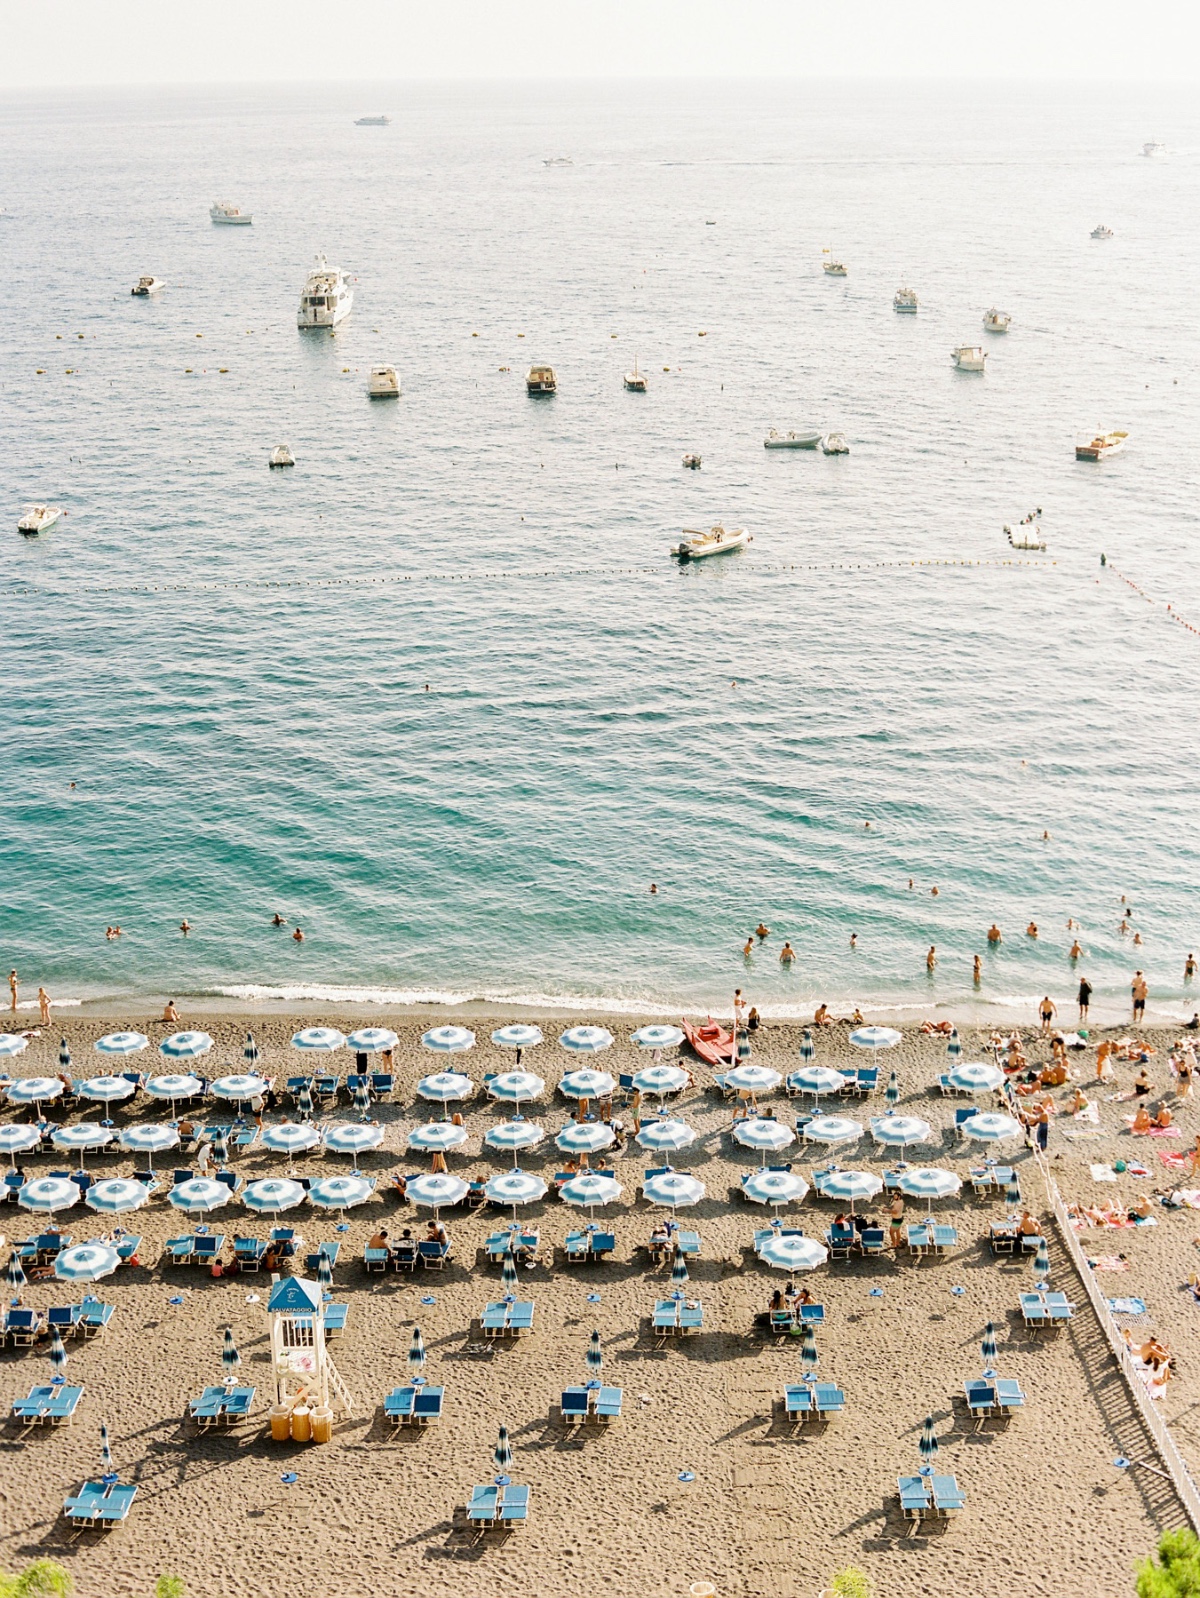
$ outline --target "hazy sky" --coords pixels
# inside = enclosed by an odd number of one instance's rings
[[[228,0],[0,0],[0,85],[7,87],[104,83],[126,83],[654,76],[1027,77],[1174,80],[1200,79],[1200,8],[1191,0],[1131,5],[1125,0],[870,0],[541,0]]]

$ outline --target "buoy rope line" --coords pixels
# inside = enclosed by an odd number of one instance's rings
[[[1110,562],[1106,562],[1106,569],[1110,571],[1131,589],[1136,594],[1149,604],[1156,605],[1160,603]],[[1165,611],[1169,619],[1195,635],[1200,636],[1200,628],[1190,623],[1176,611],[1171,603],[1162,602],[1165,606]]]

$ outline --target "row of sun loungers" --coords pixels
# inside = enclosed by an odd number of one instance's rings
[[[250,1411],[256,1391],[255,1387],[231,1387],[213,1385],[205,1388],[199,1398],[191,1401],[188,1410],[189,1418],[201,1429],[230,1426],[247,1417]]]
[[[87,1295],[79,1305],[52,1307],[44,1313],[33,1308],[12,1306],[5,1310],[3,1322],[0,1326],[0,1342],[10,1342],[15,1347],[31,1347],[46,1333],[55,1328],[64,1336],[92,1337],[103,1331],[114,1313],[114,1307]]]
[[[965,1499],[954,1476],[932,1474],[902,1477],[897,1480],[902,1515],[911,1522],[910,1535],[914,1535],[926,1520],[945,1520],[963,1508]]]
[[[45,1425],[55,1426],[70,1423],[84,1391],[83,1386],[64,1385],[35,1385],[26,1398],[14,1400],[12,1407],[12,1417],[26,1426]]]
[[[103,1482],[89,1481],[84,1483],[80,1493],[64,1500],[64,1515],[71,1523],[85,1527],[97,1527],[109,1529],[125,1520],[138,1490],[137,1484],[125,1485],[117,1483],[107,1485]]]

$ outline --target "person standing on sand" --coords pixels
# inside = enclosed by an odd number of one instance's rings
[[[18,993],[19,979],[17,971],[14,968],[10,970],[9,982],[11,998],[11,1011],[15,1014],[18,1008]]]
[[[49,1026],[51,1019],[51,1002],[47,991],[44,986],[39,986],[38,993],[38,1002],[41,1022],[43,1026]]]
[[[1048,995],[1043,997],[1039,1009],[1041,1028],[1043,1035],[1049,1032],[1056,1012],[1056,1008]]]
[[[741,987],[735,989],[733,1001],[733,1015],[735,1027],[741,1027],[744,1022],[747,1008],[747,1004]]]
[[[1132,1004],[1132,1018],[1135,1023],[1144,1020],[1146,1001],[1148,997],[1148,985],[1145,980],[1143,973],[1139,968],[1135,973],[1131,986]]]
[[[1078,993],[1079,1021],[1083,1022],[1088,1019],[1088,1010],[1093,989],[1086,977],[1081,977]]]

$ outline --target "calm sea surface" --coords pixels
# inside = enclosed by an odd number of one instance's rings
[[[12,95],[0,103],[0,239],[7,317],[0,357],[0,961],[65,998],[183,995],[562,998],[625,1009],[727,1002],[737,982],[769,1013],[794,1015],[817,1000],[1022,1012],[1043,992],[1072,995],[1067,916],[1080,919],[1088,975],[1115,1006],[1137,964],[1150,976],[1153,1013],[1192,1013],[1183,956],[1200,945],[1196,784],[1200,641],[1166,607],[1198,626],[1200,104],[1190,90],[974,86],[645,85],[392,87]],[[296,298],[318,248],[356,277],[354,312],[334,336],[296,331]],[[666,555],[681,528],[720,520],[754,531],[748,552],[682,571]],[[769,426],[844,429],[850,457],[764,452]],[[1040,504],[1050,552],[1013,560],[1000,528]],[[1131,432],[1129,450],[1100,466],[1074,463],[1076,440],[1117,426]],[[67,505],[68,519],[36,541],[15,534],[20,508],[37,498]],[[535,359],[557,367],[558,397],[529,400],[522,372]],[[396,364],[404,398],[368,403],[368,367]],[[950,348],[986,340],[986,376],[953,371]],[[214,197],[254,211],[252,229],[212,227]],[[739,947],[761,916],[774,936],[747,965]],[[891,311],[902,282],[921,295],[916,319]],[[992,304],[1014,317],[1007,338],[981,331]],[[823,246],[849,262],[847,281],[821,275]],[[303,946],[268,925],[275,909],[306,930]],[[267,453],[286,439],[297,467],[269,473]],[[143,272],[168,285],[149,302],[128,293]],[[1145,944],[1117,933],[1124,892]],[[650,392],[622,391],[636,356]],[[789,971],[775,957],[785,935],[799,954]]]

